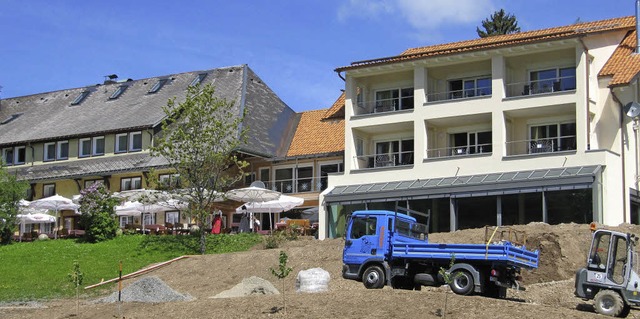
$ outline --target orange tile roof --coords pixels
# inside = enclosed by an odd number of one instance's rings
[[[340,67],[334,70],[338,72],[375,65],[386,64],[420,59],[428,57],[476,51],[524,44],[582,36],[588,34],[607,31],[631,29],[635,27],[635,16],[625,17],[573,24],[571,25],[504,35],[493,36],[489,37],[437,45],[409,49],[405,51],[400,55],[396,56],[364,61],[353,62],[350,66]]]
[[[346,94],[343,92],[334,103],[327,111],[324,117],[324,119],[344,119],[345,112],[344,111]]]
[[[331,120],[325,120],[325,116],[331,108],[311,111],[303,112],[299,123],[288,151],[287,157],[296,156],[331,153],[344,151],[344,118]]]
[[[609,87],[629,85],[640,72],[640,55],[635,53],[636,43],[636,31],[634,30],[629,32],[618,46],[612,55],[602,68],[598,75],[599,77],[608,76],[613,77],[609,83]]]

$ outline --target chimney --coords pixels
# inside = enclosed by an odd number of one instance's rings
[[[112,84],[117,82],[117,80],[118,76],[115,74],[110,74],[112,75],[108,75],[104,76],[104,84]]]

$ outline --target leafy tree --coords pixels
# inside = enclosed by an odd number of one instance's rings
[[[271,273],[280,280],[286,278],[293,269],[287,266],[288,256],[284,251],[280,251],[279,256],[279,264],[277,269],[270,268]],[[283,305],[284,313],[286,316],[286,304],[285,291],[286,289],[284,281],[282,281],[283,285],[283,289],[282,293],[283,297]]]
[[[80,224],[85,230],[84,238],[89,242],[98,242],[115,238],[119,226],[115,217],[114,208],[118,203],[118,199],[111,195],[104,185],[95,182],[93,185],[81,191],[80,205],[79,209],[82,213],[80,216]]]
[[[446,285],[451,285],[459,274],[460,273],[451,273],[447,270],[452,268],[455,264],[455,254],[452,254],[448,268],[440,267],[438,273],[443,279]],[[445,296],[444,303],[444,308],[438,315],[446,319],[447,306],[448,302],[448,296],[446,288],[443,292]]]
[[[515,15],[505,13],[504,9],[499,9],[501,10],[495,12],[488,18],[482,21],[482,26],[485,30],[481,30],[478,26],[477,29],[477,34],[482,38],[497,35],[502,35],[515,33],[520,32],[520,27],[518,27]]]
[[[80,269],[80,265],[78,261],[76,259],[73,264],[73,270],[72,272],[67,274],[68,280],[74,285],[76,292],[76,313],[78,316],[79,312],[79,288],[82,284],[83,282],[83,276],[84,276]]]
[[[17,226],[16,218],[19,213],[19,200],[24,198],[28,188],[28,184],[24,181],[18,181],[16,176],[8,173],[0,161],[0,244],[5,245],[11,243],[12,236]]]
[[[162,132],[156,139],[155,144],[151,149],[152,155],[164,157],[170,164],[171,168],[179,175],[181,189],[169,186],[169,192],[188,203],[187,213],[194,218],[200,229],[200,250],[203,255],[206,250],[205,222],[215,201],[221,199],[221,194],[244,176],[243,168],[249,164],[238,159],[234,152],[246,139],[247,128],[241,125],[246,113],[239,116],[235,104],[215,96],[215,88],[210,84],[203,86],[198,85],[189,87],[184,102],[177,104],[175,98],[169,100],[167,106],[163,108],[166,116],[162,123]]]

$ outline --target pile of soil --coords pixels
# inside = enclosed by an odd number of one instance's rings
[[[84,296],[76,315],[76,299],[41,301],[47,308],[6,307],[0,311],[1,318],[122,318],[145,318],[159,316],[174,318],[268,318],[285,315],[283,307],[286,300],[286,316],[294,318],[336,318],[393,317],[438,318],[442,316],[446,298],[446,317],[451,318],[567,318],[603,318],[594,313],[592,305],[573,296],[573,278],[576,270],[585,264],[591,236],[588,225],[571,224],[549,225],[541,223],[513,226],[513,230],[526,232],[526,239],[522,241],[527,249],[540,251],[539,269],[522,272],[526,291],[509,290],[507,299],[494,299],[477,296],[457,296],[447,289],[425,287],[420,291],[395,290],[388,287],[378,290],[368,290],[359,282],[341,279],[343,239],[316,240],[305,238],[285,243],[278,249],[264,250],[260,246],[248,252],[188,257],[144,275],[157,277],[178,293],[194,297],[189,301],[148,303],[137,302],[102,304],[91,303],[97,296]],[[328,292],[312,293],[295,293],[295,281],[298,271],[317,267],[329,271],[330,279]],[[252,276],[268,280],[281,294],[253,294],[232,298],[211,298],[233,288]],[[430,234],[430,241],[445,243],[483,243],[486,229],[471,229],[448,233]],[[295,270],[286,278],[280,281],[272,275],[269,268],[277,268],[280,249],[289,255],[289,265]],[[611,229],[640,234],[640,226],[625,224]],[[104,297],[118,288],[115,283],[108,291],[101,291]],[[126,280],[125,287],[144,277]],[[630,317],[640,316],[640,311],[632,310]]]

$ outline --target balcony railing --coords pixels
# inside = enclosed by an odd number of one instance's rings
[[[576,150],[576,135],[572,136],[565,136],[550,138],[535,139],[531,140],[513,141],[506,142],[507,152],[507,156],[514,155],[535,154],[568,151],[572,151]]]
[[[430,149],[427,150],[427,157],[430,158],[456,157],[468,156],[482,154],[486,155],[492,153],[492,144],[488,143],[489,144],[482,144],[462,146],[458,146],[442,148]]]
[[[413,101],[413,97],[406,97],[401,99],[397,98],[380,100],[365,102],[360,101],[356,103],[357,107],[361,110],[356,114],[369,114],[378,113],[393,112],[403,110],[412,109],[414,108]]]
[[[320,192],[328,187],[327,177],[300,177],[296,179],[287,179],[268,181],[263,181],[267,189],[275,190],[283,193],[290,194],[301,193],[316,192]]]
[[[479,87],[470,89],[456,90],[452,91],[440,92],[427,93],[426,96],[427,102],[434,102],[447,100],[460,99],[466,99],[485,96],[490,97],[492,90],[491,85],[486,87]]]
[[[408,152],[400,152],[380,154],[367,155],[355,156],[356,165],[359,169],[372,168],[391,167],[409,165],[413,165],[414,155],[414,151]]]
[[[534,95],[538,94],[558,92],[574,90],[576,89],[576,76],[566,76],[565,77],[561,77],[532,81],[508,83],[506,86],[507,88],[506,97],[523,96]]]

